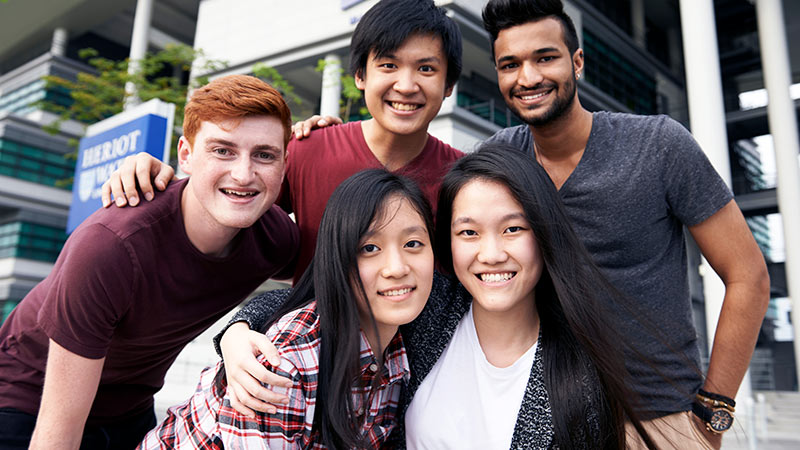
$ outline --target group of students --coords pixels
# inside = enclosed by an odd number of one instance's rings
[[[0,430],[0,448],[123,448],[170,448],[719,448],[721,433],[731,426],[735,393],[745,372],[768,298],[768,280],[761,255],[731,195],[687,131],[668,118],[587,112],[578,101],[577,84],[585,66],[576,31],[560,0],[490,0],[482,12],[505,102],[526,124],[499,132],[467,156],[426,133],[429,125],[461,74],[461,35],[454,21],[430,0],[380,0],[359,20],[351,42],[351,69],[373,118],[332,127],[333,118],[307,120],[290,140],[288,107],[268,84],[248,76],[223,76],[195,92],[187,104],[178,160],[190,179],[171,183],[171,169],[146,156],[129,159],[105,187],[119,206],[136,206],[143,194],[149,201],[136,208],[103,209],[74,231],[50,276],[19,305],[0,330],[0,419],[15,428]],[[224,360],[203,372],[196,393],[155,427],[151,398],[180,349],[267,277],[284,278],[294,273],[294,288],[262,294],[246,305],[216,339]],[[688,290],[684,225],[728,288],[709,370],[701,374]],[[167,191],[154,197],[152,184]],[[294,211],[296,225],[284,213]]]

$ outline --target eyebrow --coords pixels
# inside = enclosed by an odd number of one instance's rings
[[[400,231],[400,234],[411,234],[417,232],[419,232],[427,234],[427,229],[423,226],[418,225],[414,225],[406,228]],[[364,233],[362,240],[365,238],[368,238],[376,234],[382,227],[376,230],[372,228]]]
[[[524,214],[520,212],[521,213],[512,213],[502,216],[499,221],[503,222],[508,221],[514,219],[522,219],[528,221]],[[472,217],[466,216],[462,216],[454,219],[451,226],[467,223],[473,223],[476,221]]]
[[[225,139],[217,138],[212,138],[207,141],[208,146],[217,145],[227,146],[228,147],[239,148],[237,144],[231,141]],[[270,151],[281,152],[282,150],[278,147],[268,144],[260,144],[252,148],[256,151]]]
[[[556,52],[559,52],[559,49],[555,47],[545,47],[536,50],[532,52],[532,55],[537,55]],[[498,58],[497,62],[500,63],[512,60],[518,59],[518,57],[514,55],[506,55]]]
[[[416,60],[415,63],[419,64],[422,63],[431,63],[429,62],[437,63],[441,63],[441,59],[435,56],[428,57],[422,58]],[[394,53],[390,53],[380,56],[374,56],[373,59],[375,61],[382,59],[388,59],[395,60],[399,59]]]

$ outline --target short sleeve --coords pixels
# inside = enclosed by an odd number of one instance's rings
[[[691,226],[702,222],[718,211],[733,198],[731,191],[711,164],[707,157],[693,137],[682,125],[665,116],[659,135],[659,150],[664,154],[666,161],[662,181],[664,186],[669,207],[674,215],[686,226]]]
[[[53,270],[53,279],[38,316],[39,324],[48,337],[71,352],[87,358],[97,359],[105,356],[116,326],[127,312],[135,295],[135,279],[139,276],[135,257],[116,234],[99,224],[95,224],[75,230],[63,249]]]

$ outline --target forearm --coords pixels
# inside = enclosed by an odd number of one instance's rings
[[[222,358],[222,353],[220,347],[220,340],[229,327],[235,323],[240,322],[246,322],[251,330],[260,330],[265,328],[266,323],[274,314],[286,300],[291,292],[291,289],[282,289],[265,292],[253,298],[241,308],[217,335],[213,339],[213,344],[218,355]]]
[[[51,340],[41,404],[30,446],[31,449],[77,449],[80,445],[85,424],[98,387],[104,359],[94,360],[82,357],[68,351]]]
[[[769,279],[765,274],[756,280],[726,286],[726,294],[715,334],[708,371],[704,387],[706,391],[718,393],[734,399],[749,365],[769,300]]]

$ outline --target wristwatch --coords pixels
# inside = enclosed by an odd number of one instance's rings
[[[705,423],[707,430],[715,434],[721,434],[730,429],[734,421],[735,403],[734,399],[717,394],[708,392],[701,389],[696,395],[692,410],[694,414],[698,416]]]

